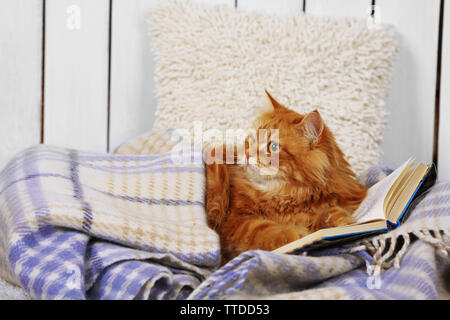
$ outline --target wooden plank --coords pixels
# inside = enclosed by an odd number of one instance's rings
[[[148,15],[154,8],[169,1],[167,0],[115,0],[113,1],[112,18],[111,78],[110,131],[110,143],[109,150],[112,151],[122,143],[138,135],[150,130],[153,126],[155,113],[157,104],[155,84],[154,80],[155,64],[149,32],[149,27],[147,23]],[[215,4],[220,3],[234,6],[234,0],[196,0],[195,2]]]
[[[377,0],[375,10],[379,12],[380,22],[394,25],[398,34],[399,52],[395,63],[391,89],[386,101],[386,107],[389,114],[387,119],[388,125],[385,131],[382,147],[384,152],[383,161],[388,164],[399,165],[412,155],[417,161],[432,162],[436,76],[439,14],[439,0]]]
[[[295,15],[303,12],[303,0],[283,0],[271,1],[249,0],[238,0],[237,6],[240,10],[253,11],[259,11],[264,12],[269,14],[284,15]]]
[[[444,181],[450,181],[450,2],[445,1],[444,6],[444,21],[442,41],[443,40],[442,46],[441,71],[440,96],[440,114],[438,154],[438,178]]]
[[[46,0],[45,93],[45,105],[44,142],[48,144],[93,151],[106,151],[107,143],[108,78],[109,60],[109,0]]]
[[[314,15],[323,16],[346,17],[369,17],[371,9],[371,0],[338,0],[340,1],[332,0],[306,0],[305,13]]]
[[[235,5],[235,0],[194,0],[194,2],[208,4],[214,5],[223,4],[229,5],[234,7]]]
[[[156,102],[154,76],[155,69],[154,58],[151,48],[151,44],[147,22],[149,12],[161,2],[157,0],[114,0],[113,4],[112,17],[111,84],[110,131],[110,151],[114,149],[123,142],[151,129],[153,125],[156,108]]]
[[[42,55],[42,39],[43,5],[42,1],[16,0],[5,0],[1,2],[0,19],[2,26],[0,30],[0,133],[1,140],[0,147],[0,170],[13,155],[18,151],[29,146],[40,142],[41,119],[41,77]]]

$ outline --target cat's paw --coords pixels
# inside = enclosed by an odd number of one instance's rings
[[[330,220],[329,222],[330,226],[335,227],[343,226],[353,224],[355,221],[353,217],[349,214],[346,212],[341,212],[341,213],[330,215]]]
[[[272,250],[276,249],[291,242],[295,241],[307,235],[308,233],[307,229],[302,227],[294,226],[288,226],[290,227],[283,228],[277,233],[274,239],[274,246]]]

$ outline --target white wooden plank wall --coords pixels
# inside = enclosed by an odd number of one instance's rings
[[[235,6],[235,0],[194,0],[195,2],[200,3],[216,5],[220,4],[224,5],[223,4],[229,5],[233,7]],[[180,0],[176,0],[176,2],[178,1]]]
[[[45,85],[45,101],[44,142],[48,144],[85,150],[106,152],[108,112],[108,75],[109,53],[109,0],[46,0]]]
[[[370,16],[371,0],[306,0],[305,13],[320,16],[348,17],[357,17],[362,18]]]
[[[151,10],[166,0],[46,0],[45,52],[43,138],[47,144],[101,152],[112,151],[122,142],[152,128],[156,107],[155,86],[153,78],[154,64],[146,17]],[[398,164],[410,156],[415,156],[418,161],[432,161],[439,11],[440,0],[376,0],[375,15],[380,22],[394,24],[398,33],[400,49],[386,106],[390,114],[383,144],[384,161],[392,165]],[[2,0],[0,14],[0,84],[0,167],[18,150],[41,141],[41,115],[43,0]],[[300,14],[305,3],[306,14],[326,16],[346,16],[369,17],[372,0],[366,0],[196,0],[203,3],[237,5],[238,9],[262,11],[279,15]],[[445,7],[440,108],[439,161],[440,177],[450,178],[450,4]]]
[[[154,78],[154,58],[152,53],[147,22],[149,12],[164,0],[114,0],[112,11],[112,43],[111,58],[110,127],[110,143],[109,150],[113,150],[123,142],[149,130],[153,125],[156,108],[156,102]]]
[[[147,23],[149,13],[158,6],[170,0],[114,0],[112,11],[112,37],[111,60],[110,125],[109,133],[110,141],[109,150],[112,151],[125,141],[150,130],[153,125],[156,106],[155,84],[154,79],[155,66],[149,34],[150,29]],[[234,6],[234,0],[196,0],[199,2],[216,4],[220,3]]]
[[[439,0],[376,0],[375,15],[377,21],[394,25],[398,34],[398,39],[400,47],[398,57],[394,65],[392,85],[386,100],[386,107],[389,113],[387,120],[388,125],[385,131],[382,148],[384,153],[383,162],[393,166],[398,165],[413,155],[418,161],[432,162],[433,148],[434,108],[435,97],[439,12]],[[306,0],[306,13],[323,16],[344,16],[369,17],[372,6],[372,0]]]
[[[237,6],[240,10],[253,11],[259,11],[264,12],[269,14],[280,15],[294,15],[298,14],[303,11],[303,0],[284,0],[272,1],[250,0],[238,0]]]
[[[41,84],[42,38],[43,8],[42,1],[16,0],[2,0],[0,14],[0,146],[0,171],[9,159],[17,152],[22,149],[40,142],[41,114]]]
[[[417,161],[432,162],[434,127],[434,118],[437,60],[437,55],[439,23],[439,0],[377,0],[375,10],[380,10],[379,17],[382,23],[388,23],[394,25],[398,34],[399,51],[395,65],[391,88],[385,105],[390,114],[387,119],[389,125],[385,131],[383,146],[385,162],[391,162],[397,166],[411,156],[415,157]]]
[[[440,116],[439,133],[438,164],[439,171],[438,176],[441,179],[445,181],[450,181],[450,1],[446,0],[444,4],[444,16],[443,37],[441,67],[440,99]]]

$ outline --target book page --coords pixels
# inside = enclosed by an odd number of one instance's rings
[[[393,205],[400,194],[407,184],[409,180],[410,180],[415,167],[409,166],[407,166],[404,172],[405,173],[399,176],[399,177],[393,185],[388,193],[385,198],[384,205],[384,209],[385,217],[388,218],[389,217],[389,213]]]
[[[363,236],[370,233],[387,231],[386,218],[383,207],[386,198],[395,197],[396,193],[390,189],[401,186],[401,180],[408,180],[407,172],[413,161],[409,159],[389,175],[370,188],[366,197],[354,214],[356,223],[349,225],[337,227],[321,229],[300,239],[299,239],[272,251],[279,253],[288,253],[303,247],[308,248],[313,248],[325,243],[330,244],[337,239],[340,241],[344,239],[353,239],[358,236]]]
[[[407,205],[412,199],[413,196],[416,192],[418,187],[428,171],[429,167],[421,163],[420,163],[412,174],[401,194],[399,195],[397,201],[393,205],[387,217],[394,223],[398,225],[400,217],[404,211]]]
[[[407,161],[385,178],[374,185],[369,189],[366,197],[359,207],[353,215],[357,223],[361,223],[373,220],[381,219],[386,220],[385,214],[383,208],[384,200],[388,193],[391,187],[409,164],[412,161],[409,158]]]

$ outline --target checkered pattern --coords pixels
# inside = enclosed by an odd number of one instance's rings
[[[80,153],[76,151],[42,146],[38,146],[26,150],[15,157],[0,174],[0,259],[3,267],[0,272],[3,277],[19,284],[35,299],[87,299],[178,298],[187,296],[219,263],[219,243],[217,234],[207,227],[204,209],[204,168],[201,158],[201,150],[193,150],[191,155],[181,154],[174,157],[171,153],[149,156],[127,156]]]
[[[84,154],[73,151],[46,147],[38,147],[23,151],[0,173],[0,273],[2,277],[20,285],[34,298],[43,299],[227,299],[231,298],[308,299],[430,299],[438,297],[438,265],[448,263],[450,215],[450,183],[438,183],[418,202],[407,221],[392,232],[332,250],[317,251],[301,256],[271,253],[259,250],[245,252],[216,271],[219,260],[219,245],[217,235],[206,227],[203,209],[204,179],[187,178],[190,183],[181,183],[185,188],[176,187],[177,183],[165,185],[163,178],[153,176],[160,168],[170,168],[164,175],[165,181],[185,181],[176,177],[181,174],[197,175],[195,170],[185,171],[185,165],[176,165],[165,158],[164,153],[157,156],[121,156]],[[390,169],[372,168],[362,179],[369,186],[390,173]],[[202,165],[193,165],[193,169],[203,169]],[[435,252],[447,257],[442,260]],[[198,212],[191,208],[201,208]]]
[[[153,129],[120,145],[115,151],[115,153],[124,155],[128,154],[139,155],[147,155],[151,154],[153,155],[168,152],[179,142],[176,135],[174,130],[170,129]]]
[[[388,233],[334,249],[311,252],[305,255],[286,255],[258,250],[245,252],[214,273],[190,294],[189,299],[435,299],[440,298],[439,289],[443,286],[438,265],[440,264],[450,268],[450,260],[448,256],[450,240],[450,183],[438,183],[427,192],[423,199],[419,199],[406,222],[395,230]],[[390,173],[391,169],[372,167],[362,179],[369,187]]]
[[[261,251],[250,251],[243,254],[215,273],[205,281],[191,294],[190,299],[293,299],[297,300],[312,299],[316,300],[333,299],[438,299],[439,295],[437,283],[438,273],[434,247],[422,241],[417,241],[411,246],[403,259],[401,269],[391,268],[376,277],[368,277],[365,260],[357,255],[337,252],[326,252],[321,256],[306,256],[284,255]]]
[[[450,231],[450,183],[439,183],[428,191],[424,199],[420,198],[411,206],[417,205],[406,222],[395,230],[383,235],[352,244],[350,248],[345,247],[320,257],[279,255],[262,251],[250,251],[242,254],[217,271],[204,282],[191,294],[190,299],[264,298],[321,299],[406,298],[437,298],[438,279],[434,248],[447,257],[449,249],[448,242]],[[158,140],[168,134],[163,130],[149,132],[124,144],[117,151],[121,153],[130,152],[142,154],[155,152],[153,141]],[[393,170],[386,167],[372,167],[359,177],[359,181],[369,187],[390,174]],[[414,238],[421,240],[409,248]],[[381,288],[373,290],[381,280]]]

